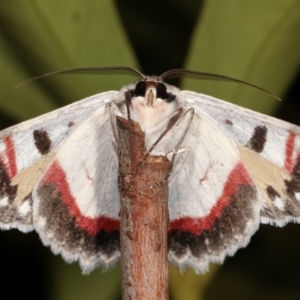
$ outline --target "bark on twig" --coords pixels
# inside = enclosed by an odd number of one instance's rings
[[[119,187],[121,198],[121,226],[120,230],[121,248],[122,290],[122,296],[123,300],[168,300],[168,269],[167,250],[168,210],[168,184],[167,180],[171,167],[171,163],[165,156],[153,156],[149,154],[146,159],[147,152],[144,142],[144,133],[142,132],[138,123],[117,116],[119,163]]]

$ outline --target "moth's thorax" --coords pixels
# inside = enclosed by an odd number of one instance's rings
[[[162,99],[157,97],[156,89],[151,86],[147,89],[145,97],[140,96],[132,98],[131,103],[131,118],[136,121],[141,125],[142,130],[146,131],[152,128],[163,121],[171,115],[176,109],[177,105],[176,101],[169,103]]]
[[[180,90],[173,86],[168,85],[162,82],[157,81],[153,78],[147,80],[138,82],[138,83],[127,86],[122,89],[116,99],[121,105],[120,109],[123,115],[127,117],[127,110],[125,100],[125,93],[129,91],[131,93],[131,97],[129,105],[131,119],[139,123],[143,131],[147,131],[159,124],[171,116],[174,112],[181,104]]]

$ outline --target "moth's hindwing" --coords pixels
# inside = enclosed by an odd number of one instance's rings
[[[32,195],[35,200],[33,204],[33,215],[35,228],[45,244],[50,246],[54,253],[61,253],[68,262],[79,260],[82,269],[87,272],[100,265],[109,266],[119,255],[119,217],[120,205],[118,189],[118,165],[117,154],[114,148],[114,138],[109,115],[109,106],[105,114],[101,111],[97,111],[78,127],[60,148],[54,158],[47,167],[35,186]]]
[[[262,205],[262,198],[250,173],[240,156],[238,149],[234,141],[226,136],[215,122],[205,112],[200,115],[196,110],[194,118],[181,147],[187,150],[176,156],[172,175],[170,179],[169,203],[170,209],[169,256],[171,261],[182,267],[192,266],[197,272],[203,272],[207,269],[210,262],[222,262],[227,255],[233,255],[238,248],[246,245],[258,227],[260,219],[260,209]]]

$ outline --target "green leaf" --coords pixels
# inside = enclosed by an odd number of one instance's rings
[[[93,299],[110,300],[119,298],[121,294],[121,272],[119,263],[113,268],[106,270],[102,270],[98,268],[88,275],[83,275],[77,263],[69,265],[64,262],[61,257],[53,257],[53,267],[54,272],[52,281],[53,285],[52,295],[54,300],[72,300]]]
[[[299,31],[300,25],[300,5],[298,0],[283,0],[269,1],[265,0],[239,1],[226,0],[222,1],[207,1],[195,32],[194,37],[186,64],[186,69],[200,70],[229,76],[258,85],[278,95],[283,96],[298,68],[300,63],[300,53],[299,49],[300,39]],[[213,82],[203,82],[188,80],[183,85],[185,89],[193,90],[233,102],[239,105],[257,110],[266,113],[272,113],[280,103],[268,95],[252,88],[240,84]]]
[[[220,265],[211,264],[206,274],[204,275],[195,274],[194,270],[190,268],[184,271],[185,272],[180,272],[179,268],[174,266],[170,266],[169,271],[170,269],[170,294],[173,300],[182,300],[186,299],[191,300],[200,300],[204,299],[204,294],[207,287],[213,279]]]
[[[41,80],[23,87],[17,90],[12,89],[15,85],[31,77],[57,70],[80,67],[121,65],[136,66],[134,58],[119,21],[112,1],[103,1],[91,0],[87,3],[79,0],[67,0],[63,1],[53,0],[39,1],[35,0],[21,1],[15,0],[5,1],[1,0],[0,5],[0,22],[1,26],[0,45],[0,62],[1,72],[5,75],[0,84],[1,97],[0,102],[0,109],[17,119],[26,119],[93,94],[112,89],[118,89],[131,79],[115,76],[113,80],[99,76],[62,76]]]

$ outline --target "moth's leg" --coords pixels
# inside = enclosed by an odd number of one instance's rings
[[[166,128],[156,141],[154,143],[149,150],[147,155],[146,156],[144,160],[146,159],[151,152],[155,147],[161,140],[166,134],[166,133],[170,131],[170,129],[174,126],[181,116],[182,114],[183,109],[181,108],[179,108],[176,113],[170,120]]]
[[[145,157],[141,163],[143,164],[144,162],[158,144],[169,131],[173,128],[175,124],[179,123],[181,121],[187,121],[186,123],[182,125],[184,128],[182,135],[173,151],[177,153],[182,142],[189,128],[189,126],[192,120],[194,115],[194,111],[193,109],[189,109],[183,113],[183,109],[179,108],[171,119],[165,129],[159,137],[153,144],[150,148],[148,152],[145,156]],[[185,120],[185,118],[186,117],[189,119]]]
[[[163,180],[157,184],[153,185],[153,187],[163,185],[169,178],[171,174],[173,169],[173,165],[176,155],[178,154],[186,151],[186,149],[181,149],[179,148],[189,128],[189,127],[194,115],[194,110],[190,109],[182,113],[183,109],[179,108],[169,122],[165,129],[159,137],[154,143],[151,147],[148,152],[138,166],[136,171],[136,175],[138,173],[140,166],[141,168],[155,147],[163,138],[174,126],[175,124],[184,126],[181,134],[182,134],[175,147],[175,148],[169,151],[164,155],[169,157],[171,153],[171,159],[167,158],[171,161],[171,167],[167,177]]]
[[[177,111],[177,112],[170,120],[166,128],[156,141],[154,143],[149,150],[137,167],[136,174],[138,174],[139,168],[141,168],[144,164],[156,145],[157,145],[166,134],[176,123],[182,114],[183,109],[181,108],[180,107]],[[173,155],[172,153],[171,163],[172,161],[170,172],[169,170],[169,175],[163,180],[156,184],[151,186],[150,188],[158,187],[164,184],[169,177],[171,173],[172,165],[175,158],[175,155],[176,151],[172,151]]]

